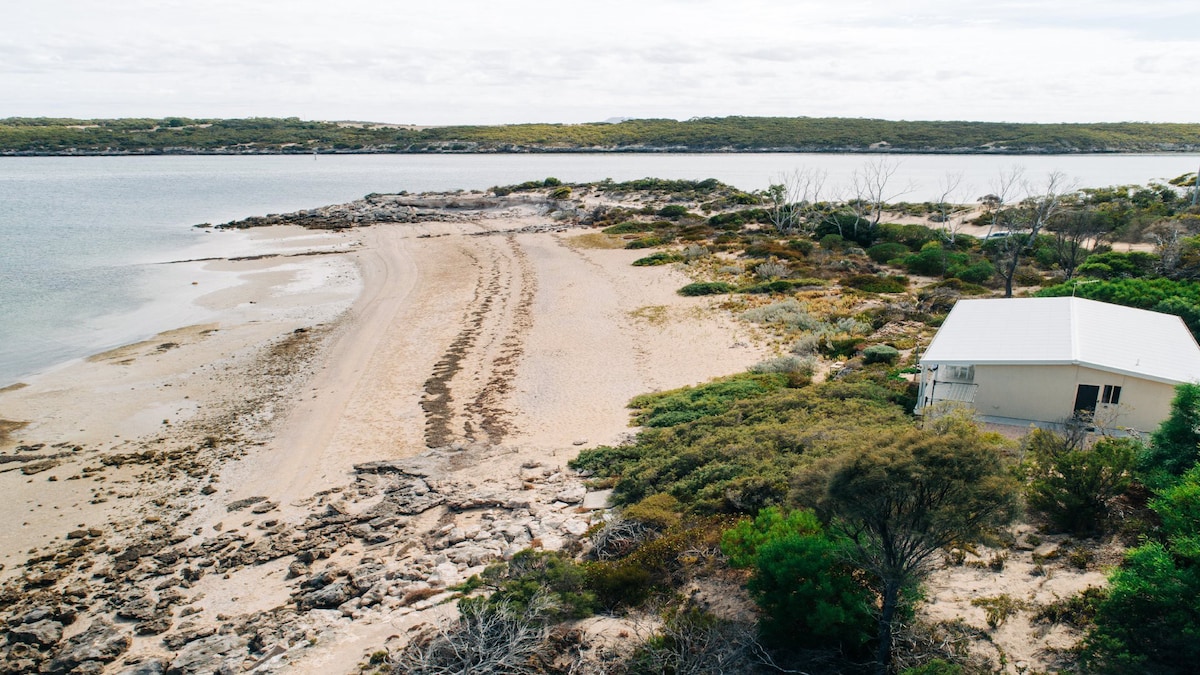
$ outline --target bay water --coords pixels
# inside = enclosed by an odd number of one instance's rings
[[[648,178],[693,179],[715,178],[745,190],[763,189],[787,172],[807,167],[827,172],[830,194],[849,182],[852,173],[880,156],[780,154],[623,154],[222,156],[85,157],[0,158],[0,387],[41,370],[203,318],[200,308],[166,299],[161,290],[164,262],[253,251],[245,234],[211,232],[191,226],[349,201],[373,192],[412,192],[481,189],[553,176],[567,182]],[[1198,168],[1200,155],[1007,156],[909,155],[888,158],[897,168],[891,183],[907,202],[937,199],[947,173],[963,174],[957,201],[972,201],[989,192],[1000,172],[1020,165],[1034,183],[1051,171],[1061,171],[1079,186],[1102,186],[1164,180]]]

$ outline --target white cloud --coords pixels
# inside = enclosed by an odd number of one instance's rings
[[[886,1],[751,0],[735,4],[704,0],[616,1],[585,6],[539,0],[450,0],[416,3],[351,0],[338,4],[311,0],[234,2],[44,0],[7,9],[0,45],[0,115],[140,116],[178,114],[196,116],[269,115],[432,123],[573,122],[628,116],[791,115],[1030,121],[1194,121],[1198,95],[1187,84],[1188,65],[1200,58],[1200,42],[1183,28],[1200,24],[1200,10],[1177,0],[1138,2],[1097,1],[953,3],[948,0],[912,0],[900,8]]]

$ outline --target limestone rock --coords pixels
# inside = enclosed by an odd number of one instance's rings
[[[52,674],[67,673],[75,670],[88,661],[108,663],[114,660],[128,649],[131,643],[130,637],[105,620],[96,620],[85,631],[69,639],[50,662],[45,665],[44,671]]]

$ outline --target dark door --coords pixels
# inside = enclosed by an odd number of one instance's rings
[[[1099,386],[1080,384],[1078,387],[1074,407],[1074,412],[1085,412],[1094,413],[1096,409],[1099,393]]]

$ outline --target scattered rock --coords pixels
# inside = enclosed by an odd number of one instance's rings
[[[66,673],[75,671],[87,662],[109,663],[113,661],[128,649],[131,643],[131,638],[107,621],[101,619],[95,621],[83,632],[67,640],[65,644],[43,668],[44,672],[53,674]]]

